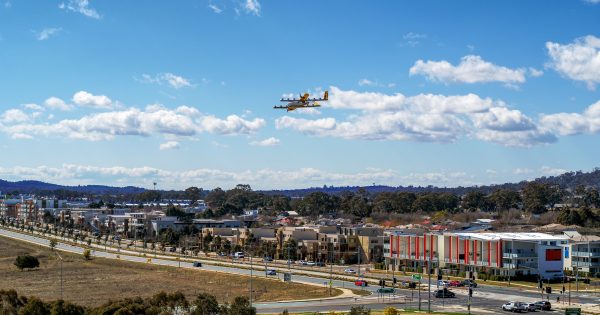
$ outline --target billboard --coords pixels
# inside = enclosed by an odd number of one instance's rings
[[[562,252],[561,249],[546,249],[546,261],[561,261]]]

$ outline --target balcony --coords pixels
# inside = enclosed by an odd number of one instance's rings
[[[572,251],[571,254],[571,256],[582,257],[600,257],[600,252],[596,252],[578,251]]]
[[[508,259],[515,258],[535,258],[537,257],[536,253],[532,252],[526,253],[505,253],[507,252],[503,253],[503,258],[510,258]]]

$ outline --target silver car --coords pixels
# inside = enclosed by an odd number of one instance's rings
[[[522,312],[527,311],[527,309],[524,303],[518,302],[514,302],[512,301],[502,305],[502,310],[506,311],[517,312]]]

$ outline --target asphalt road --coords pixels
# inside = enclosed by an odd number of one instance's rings
[[[258,311],[264,313],[276,313],[286,309],[297,312],[304,312],[338,310],[347,310],[353,305],[366,305],[372,309],[381,309],[391,305],[402,307],[418,308],[419,304],[418,291],[406,289],[397,289],[395,295],[386,294],[382,296],[376,293],[378,287],[374,286],[363,288],[374,293],[370,296],[354,298],[340,298],[306,301],[259,303],[254,304]],[[141,263],[149,263],[166,266],[197,269],[250,276],[249,264],[243,264],[243,268],[236,267],[242,264],[230,263],[225,266],[214,265],[215,263],[222,264],[224,262],[198,259],[204,264],[202,268],[194,268],[192,262],[186,261],[175,261],[172,257],[157,255],[157,257],[143,257],[133,251],[122,250],[118,253],[93,248],[92,255],[98,257],[123,260]],[[502,304],[508,301],[534,302],[541,299],[540,294],[519,288],[509,288],[481,285],[474,292],[470,305],[475,309],[482,309],[494,311],[499,311]],[[432,278],[432,310],[440,310],[449,309],[461,311],[466,311],[468,302],[467,291],[463,288],[455,288],[456,298],[443,299],[433,297],[435,289],[435,278]],[[325,286],[329,284],[329,273],[321,271],[292,270],[292,281]],[[49,240],[41,237],[16,232],[0,228],[0,236],[5,236],[45,246],[49,245]],[[576,296],[572,295],[572,301],[584,304],[600,304],[599,296],[584,295]],[[81,254],[85,248],[58,242],[56,249]],[[261,262],[253,266],[252,276],[257,277],[266,277],[264,263]],[[353,281],[332,280],[332,286],[342,288],[355,288]],[[426,311],[428,307],[428,293],[426,289],[421,291],[421,308]],[[282,278],[286,268],[268,266],[278,271],[278,275],[268,277]],[[554,304],[556,300],[556,295],[551,295],[550,300]],[[428,278],[421,280],[426,287]]]

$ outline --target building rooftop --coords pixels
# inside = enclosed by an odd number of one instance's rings
[[[567,240],[568,237],[561,235],[554,235],[543,233],[480,233],[457,233],[452,233],[462,237],[477,239],[482,240],[516,240],[527,241],[550,240]]]

